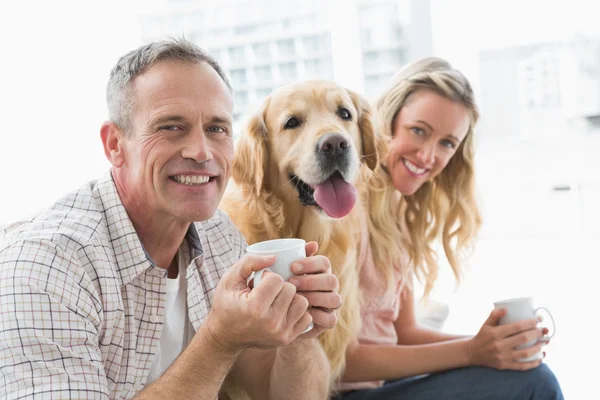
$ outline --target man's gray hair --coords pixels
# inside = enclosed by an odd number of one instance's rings
[[[166,60],[177,60],[192,63],[207,63],[219,74],[232,94],[233,89],[223,70],[215,59],[195,44],[185,39],[170,39],[150,43],[142,46],[122,56],[111,71],[106,90],[106,96],[109,119],[126,132],[129,133],[131,129],[131,123],[130,119],[132,111],[135,106],[135,98],[132,84],[135,78],[159,62]]]

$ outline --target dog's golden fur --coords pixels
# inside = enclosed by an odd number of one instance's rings
[[[339,378],[344,369],[346,346],[357,333],[360,323],[357,255],[359,231],[358,213],[360,198],[350,214],[340,219],[328,218],[323,211],[311,206],[303,206],[299,200],[297,191],[289,177],[291,173],[299,175],[312,168],[310,154],[314,153],[317,139],[330,132],[340,133],[351,139],[352,158],[356,160],[355,169],[352,174],[355,186],[360,189],[363,168],[375,169],[379,162],[377,154],[369,104],[363,97],[332,82],[326,81],[307,81],[282,87],[265,99],[257,113],[251,117],[246,129],[237,141],[232,171],[233,183],[228,190],[221,205],[244,235],[249,244],[274,238],[297,237],[319,243],[319,253],[329,257],[334,274],[338,277],[343,304],[337,312],[338,322],[336,327],[322,334],[319,340],[330,362],[332,385]],[[284,124],[293,115],[302,122],[298,129],[284,130]],[[352,116],[351,121],[339,117],[340,106],[346,108]]]

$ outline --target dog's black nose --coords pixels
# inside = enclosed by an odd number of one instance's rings
[[[340,155],[348,151],[350,145],[347,139],[343,135],[335,133],[330,133],[325,135],[318,141],[317,146],[317,151],[322,154],[332,157]]]

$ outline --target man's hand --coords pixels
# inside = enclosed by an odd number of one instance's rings
[[[316,337],[326,330],[334,327],[338,321],[335,312],[342,304],[342,297],[337,293],[339,286],[337,278],[332,272],[329,260],[323,256],[314,256],[319,248],[317,242],[309,242],[306,246],[306,250],[307,258],[295,262],[292,267],[292,272],[299,276],[294,276],[289,280],[296,288],[298,294],[306,298],[310,306],[309,311],[313,320],[314,328],[300,337],[304,339],[312,338]]]
[[[312,322],[312,316],[307,312],[308,302],[306,298],[296,294],[296,287],[288,282],[284,282],[281,276],[273,273],[265,274],[259,287],[252,289],[248,287],[247,281],[253,272],[269,267],[273,264],[275,257],[269,256],[245,255],[225,274],[216,288],[211,311],[205,323],[214,340],[228,351],[241,351],[250,347],[271,348],[289,344],[297,338]],[[308,263],[312,267],[313,261]]]

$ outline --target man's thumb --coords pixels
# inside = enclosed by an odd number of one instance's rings
[[[246,282],[253,272],[261,270],[270,266],[275,262],[275,256],[270,255],[266,256],[250,255],[246,255],[240,260],[241,266],[239,270],[239,274],[241,279],[245,280]]]

